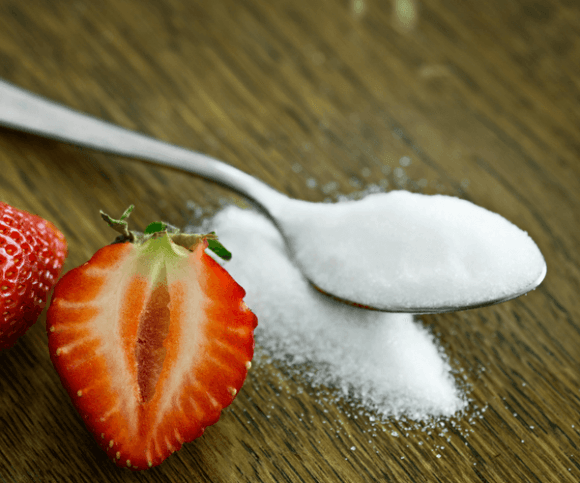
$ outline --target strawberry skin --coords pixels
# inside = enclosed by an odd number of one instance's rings
[[[67,254],[67,245],[63,234],[51,223],[37,216],[15,208],[0,201],[0,349],[9,348],[35,323],[46,304],[48,295],[57,281]]]
[[[56,286],[47,317],[47,327],[50,357],[74,405],[99,444],[118,466],[139,470],[156,466],[185,443],[200,437],[206,427],[218,421],[222,409],[231,403],[244,382],[254,351],[253,333],[258,321],[243,301],[245,292],[217,262],[205,252],[209,242],[202,236],[189,250],[174,242],[164,230],[141,243],[124,242],[112,244],[97,251],[90,261],[66,274]]]

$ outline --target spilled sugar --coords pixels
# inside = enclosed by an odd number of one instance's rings
[[[245,301],[258,317],[259,323],[256,333],[257,342],[273,359],[310,368],[306,374],[314,383],[334,387],[339,393],[359,400],[365,408],[386,416],[405,416],[417,421],[433,416],[450,416],[464,408],[466,404],[450,373],[450,368],[430,334],[409,314],[390,314],[359,309],[336,302],[314,290],[288,257],[282,237],[270,220],[256,212],[229,205],[205,224],[204,231],[216,231],[222,243],[234,254],[226,269],[246,291]]]

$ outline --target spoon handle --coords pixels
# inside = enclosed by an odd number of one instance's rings
[[[131,158],[136,158],[180,169],[226,186],[256,202],[269,213],[289,198],[257,179],[227,164],[202,154],[191,151],[103,121],[43,98],[0,79],[0,125],[83,147]]]

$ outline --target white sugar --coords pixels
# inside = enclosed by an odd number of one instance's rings
[[[542,254],[529,235],[499,215],[458,198],[440,195],[430,196],[402,191],[392,191],[388,193],[372,194],[361,200],[336,203],[317,203],[296,202],[294,208],[284,215],[283,226],[293,247],[295,257],[307,277],[324,290],[345,299],[372,306],[398,308],[423,307],[430,311],[435,307],[461,307],[480,304],[524,293],[541,280],[546,270]]]
[[[309,367],[307,376],[315,382],[335,387],[343,394],[353,396],[367,408],[386,415],[407,416],[415,420],[423,420],[430,416],[449,416],[462,409],[465,405],[450,373],[450,368],[431,336],[411,315],[382,313],[360,309],[336,302],[316,291],[304,278],[289,258],[283,239],[272,223],[259,213],[230,206],[216,215],[205,228],[217,233],[221,241],[234,255],[226,267],[229,272],[247,291],[245,300],[258,317],[259,323],[256,333],[258,344],[267,351],[272,358]]]

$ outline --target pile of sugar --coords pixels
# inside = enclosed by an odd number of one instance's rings
[[[280,214],[282,226],[292,247],[294,257],[308,278],[326,292],[361,304],[392,309],[423,308],[427,313],[438,307],[465,307],[500,300],[525,293],[543,278],[546,266],[542,254],[528,234],[497,214],[457,197],[438,195],[431,196],[403,191],[372,194],[361,200],[336,203],[311,203],[294,201],[292,209]]]
[[[314,383],[336,388],[339,394],[357,399],[365,408],[386,416],[405,416],[417,421],[425,420],[431,416],[450,416],[463,409],[466,404],[452,377],[450,367],[431,335],[409,314],[391,314],[364,310],[336,302],[312,288],[290,259],[282,237],[271,221],[258,212],[228,206],[211,219],[206,221],[203,230],[216,231],[221,241],[233,254],[233,258],[225,266],[234,279],[244,287],[247,293],[245,301],[258,317],[259,324],[256,333],[257,344],[273,359],[304,368],[304,374]]]

